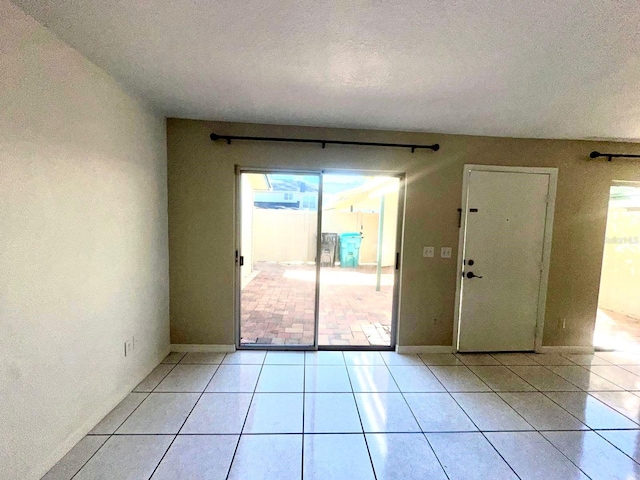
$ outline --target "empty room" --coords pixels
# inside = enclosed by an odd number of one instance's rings
[[[0,479],[13,480],[311,480],[640,479],[640,8],[635,0],[499,1],[224,1],[0,0]]]

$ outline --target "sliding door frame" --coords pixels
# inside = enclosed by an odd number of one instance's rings
[[[289,168],[263,168],[242,167],[235,165],[236,181],[235,210],[236,216],[235,227],[236,231],[235,238],[235,251],[237,256],[235,260],[235,276],[234,281],[235,299],[236,349],[244,349],[249,350],[253,349],[268,350],[296,350],[313,351],[318,350],[319,302],[320,286],[320,267],[321,241],[319,233],[321,231],[322,219],[322,170],[293,169]],[[242,241],[242,195],[241,178],[242,174],[253,174],[267,174],[272,173],[298,175],[313,175],[318,177],[319,184],[318,189],[318,210],[316,230],[316,271],[314,309],[314,337],[313,344],[291,344],[287,345],[283,344],[272,345],[268,344],[241,344],[241,292],[242,288],[241,266],[238,256],[243,256],[241,251]]]
[[[370,170],[332,169],[321,170],[288,168],[243,167],[236,164],[235,168],[236,184],[235,207],[235,251],[238,256],[235,261],[234,289],[235,293],[234,306],[236,349],[301,350],[311,351],[320,350],[350,350],[389,351],[396,350],[398,323],[400,309],[401,275],[402,270],[403,250],[404,219],[406,196],[406,173],[395,171]],[[318,210],[316,232],[316,275],[314,311],[314,343],[307,345],[297,345],[241,344],[241,267],[239,258],[242,254],[242,201],[241,174],[264,174],[272,173],[298,175],[317,175],[319,179],[318,196]],[[318,340],[320,296],[320,278],[322,241],[321,243],[323,189],[324,175],[382,176],[399,178],[396,234],[395,241],[396,261],[394,271],[394,282],[392,298],[392,305],[390,335],[390,346],[375,345],[347,346],[339,345],[319,345]]]
[[[403,254],[404,217],[406,193],[406,172],[375,170],[341,169],[324,169],[322,172],[324,182],[324,175],[343,175],[366,176],[391,177],[398,178],[399,182],[396,231],[395,242],[396,262],[394,270],[394,283],[392,297],[392,316],[390,330],[390,343],[388,346],[378,345],[361,345],[357,346],[337,345],[319,345],[318,350],[334,351],[339,350],[370,351],[394,351],[397,343],[398,317],[399,318],[400,307],[401,277]]]

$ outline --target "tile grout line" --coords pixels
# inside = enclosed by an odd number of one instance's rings
[[[526,422],[534,428],[534,432],[544,439],[548,444],[558,452],[587,477],[592,478],[583,471],[583,470],[557,447],[547,438],[540,432],[551,431],[549,430],[540,430],[536,428],[528,422]],[[547,396],[544,391],[538,389],[522,377],[516,372],[507,365],[505,365],[509,371],[519,378],[524,382],[531,386],[536,392],[540,393],[553,402],[553,399]],[[564,380],[567,380],[563,377],[562,377],[549,368],[548,369],[548,365],[539,364],[551,372],[554,373]],[[564,410],[581,423],[586,426],[583,422],[578,419],[560,405],[557,405]],[[519,412],[500,397],[509,407],[521,416]],[[576,431],[580,432],[585,430],[562,430],[565,431]],[[525,365],[511,365],[514,366],[527,366]],[[487,439],[490,444],[492,440]],[[576,384],[575,387],[580,388]],[[528,355],[529,359],[532,357]],[[573,360],[567,359],[571,362]],[[574,383],[568,382],[572,385]],[[536,366],[535,364],[530,366]],[[506,392],[509,393],[514,393],[512,392]],[[526,421],[526,419],[522,418]],[[536,361],[535,359],[532,360]]]
[[[104,435],[108,437],[107,438],[97,450],[85,461],[82,465],[70,478],[70,480],[73,480],[78,474],[89,462],[103,447],[107,442],[113,435]]]
[[[77,476],[80,472],[86,465],[104,446],[111,438],[115,436],[118,429],[133,415],[146,399],[150,396],[151,392],[135,392],[136,393],[141,393],[146,394],[144,399],[132,410],[120,424],[116,427],[112,433],[106,434],[108,437],[107,439],[90,457],[71,478],[71,480]],[[94,435],[86,434],[85,436],[103,436],[99,434]],[[130,392],[127,396],[129,395],[134,392]]]
[[[101,450],[111,437],[115,436],[116,432],[142,404],[150,395],[155,389],[168,375],[175,367],[178,363],[175,363],[166,375],[160,381],[156,387],[149,392],[139,392],[131,391],[127,396],[133,393],[141,393],[146,394],[145,398],[134,408],[130,414],[126,416],[126,417],[114,430],[112,434],[107,434],[108,438],[83,464],[70,479],[73,480],[93,457]],[[161,360],[158,366],[163,364]],[[88,433],[85,437],[90,435]],[[99,434],[94,436],[100,436]],[[154,369],[158,367],[156,366]]]
[[[535,427],[519,412],[501,397],[500,393],[529,393],[526,391],[519,392],[517,391],[508,391],[506,392],[497,390],[492,387],[474,372],[469,368],[472,372],[490,388],[492,393],[493,393],[509,408],[517,415],[527,424],[532,427],[533,431],[537,431]],[[522,380],[526,384],[532,387],[536,391],[538,390],[523,378],[521,377],[515,372],[509,368],[505,365],[500,365],[504,367],[518,378]],[[465,392],[454,392],[457,393],[467,393]],[[491,358],[496,358],[491,355]],[[461,409],[463,407],[459,405]],[[481,391],[477,393],[482,393]]]
[[[136,392],[134,386],[134,390],[127,395],[127,396],[133,393],[146,393],[145,397],[119,425],[114,429],[113,433],[103,435],[108,437],[103,443],[82,465],[72,476],[70,480],[77,476],[78,474],[89,462],[102,448],[108,442],[111,437],[115,436],[115,432],[119,429],[150,395],[155,389],[169,374],[174,369],[178,362],[174,364],[169,364],[173,366],[167,373],[150,392]],[[104,436],[99,434],[94,435],[86,434],[85,436]],[[161,361],[154,369],[163,364],[166,364]],[[179,361],[186,356],[186,352],[185,354]]]
[[[355,394],[356,393],[353,388],[353,384],[351,380],[351,376],[346,362],[346,357],[344,357],[344,351],[342,351],[343,359],[345,362],[345,368],[347,372],[347,377],[349,380],[350,385],[354,403],[355,404],[362,431],[362,435],[369,458],[372,471],[375,480],[377,480],[377,475],[368,443],[362,420],[362,417],[360,413],[360,409],[357,402]]]
[[[640,429],[640,425],[619,412],[618,412],[606,404],[595,397],[591,396],[588,392],[568,392],[571,393],[584,393],[593,398],[611,411],[620,415],[634,423],[636,423],[638,429],[620,428],[608,428],[599,429],[593,428],[583,422],[579,418],[578,421],[586,426],[589,430],[563,430],[559,432],[565,431],[580,432],[593,432],[606,441],[623,454],[628,457],[633,461],[638,464],[640,463],[620,449],[620,448],[599,433],[601,431],[621,431],[625,430],[632,431],[636,431]],[[551,401],[566,411],[566,409],[552,398],[546,394],[551,392],[540,392]],[[567,457],[568,460],[575,464],[571,459]],[[552,430],[544,430],[547,431],[554,431]],[[580,469],[578,465],[575,466]],[[569,411],[568,413],[573,416]],[[545,439],[544,435],[542,435]]]
[[[591,394],[591,392],[585,392],[589,394],[589,396],[602,403],[606,406],[629,420],[633,423],[637,424],[640,429],[640,423],[630,417],[625,413],[623,413],[617,410],[608,404]],[[629,393],[633,395],[633,391],[624,390],[622,391],[609,391],[612,393]],[[595,391],[595,393],[609,393],[606,391]]]
[[[629,458],[634,462],[639,465],[640,465],[640,461],[637,460],[629,455],[616,445],[612,443],[612,442],[602,435],[601,435],[599,430],[594,430],[592,431],[598,435],[598,436],[611,445],[616,449]],[[601,430],[605,432],[605,429]]]
[[[531,385],[536,391],[538,393],[542,394],[546,398],[550,400],[569,415],[574,418],[580,423],[585,426],[586,426],[589,431],[595,430],[574,415],[561,405],[548,396],[547,393],[555,392],[564,393],[584,393],[590,396],[599,401],[597,398],[592,396],[589,391],[582,390],[580,387],[572,383],[554,372],[545,365],[540,365],[546,368],[550,372],[554,374],[568,383],[574,386],[580,390],[576,391],[552,390],[541,390],[532,385]],[[509,368],[509,370],[526,382],[529,383],[516,372]],[[600,402],[609,408],[612,408],[602,402]],[[574,430],[577,431],[586,431],[584,430]],[[506,393],[512,393],[511,391]],[[615,411],[614,409],[611,410]]]
[[[517,478],[521,478],[515,471],[514,469],[506,460],[502,455],[489,440],[484,433],[478,426],[475,422],[459,403],[445,385],[445,389],[449,395],[476,428],[477,430],[495,451],[514,474]],[[492,391],[494,390],[478,377],[472,370],[467,367],[468,370],[472,372],[476,377]],[[424,434],[426,439],[430,443],[426,434]],[[510,405],[509,407],[513,409]],[[527,423],[525,419],[526,424]],[[437,453],[436,456],[437,459]]]
[[[535,392],[543,392],[543,390],[539,389],[532,383],[528,381],[521,375],[515,371],[510,367],[520,366],[527,367],[529,366],[538,367],[538,366],[546,368],[544,365],[504,365],[508,370],[533,388]],[[579,388],[558,375],[553,372],[548,368],[546,369],[550,372],[557,376],[571,385],[577,388]],[[576,391],[574,390],[555,390],[558,391]]]
[[[509,404],[500,396],[498,392],[494,391],[495,394],[510,408],[518,415],[528,424],[534,429],[533,431],[537,433],[541,436],[548,442],[562,455],[569,461],[573,464],[582,472],[582,470],[562,452],[554,445],[543,435],[540,432],[540,431],[529,422],[514,408]],[[492,443],[486,435],[484,431],[480,430],[473,420],[467,415],[469,418],[486,440],[494,449],[503,460],[511,469],[518,478],[520,478],[515,471],[502,455]],[[524,393],[541,393],[545,398],[549,398],[544,393],[544,392],[538,389],[523,378],[516,372],[511,369],[509,365],[501,365],[504,366],[515,375],[523,381],[528,384],[533,388],[534,388],[535,392],[521,392]],[[453,396],[450,392],[448,392],[461,409],[466,413],[462,407]],[[585,424],[575,417],[569,412],[560,406],[560,407],[577,420],[583,425]],[[505,393],[515,393],[513,392],[502,392]],[[546,367],[545,365],[539,364],[541,366]],[[537,365],[528,365],[530,366],[539,366]],[[550,369],[546,369],[554,373]],[[582,429],[577,431],[583,431]],[[496,357],[491,356],[494,358]],[[580,387],[575,386],[578,388]],[[516,366],[518,365],[513,365]],[[551,400],[553,399],[548,399]],[[545,431],[547,430],[542,430]]]
[[[573,365],[542,365],[546,369],[555,375],[559,377],[565,381],[579,389],[581,391],[585,391],[581,387],[575,384],[575,383],[559,374],[553,371],[550,367],[575,366],[579,367],[593,375],[611,383],[621,388],[623,388],[611,381],[592,372],[583,365],[579,365],[574,363]],[[568,361],[572,360],[567,359]]]
[[[587,427],[588,430],[593,430],[578,418],[547,395],[546,395],[544,390],[540,390],[533,385],[528,382],[516,372],[509,368],[509,370],[524,381],[532,386],[535,390],[535,392],[529,392],[532,393],[539,393],[556,405],[569,415],[575,419],[581,424]],[[566,382],[574,386],[579,389],[578,392],[584,392],[577,386],[568,381]],[[577,391],[564,391],[560,390],[555,392],[565,392],[574,393]],[[509,404],[509,403],[505,401],[515,412],[516,409]],[[555,374],[556,373],[547,368],[548,371]],[[560,378],[566,381],[567,380],[556,374]],[[535,431],[540,431],[540,430],[534,427]],[[515,393],[513,392],[502,392],[505,393]],[[575,431],[585,431],[583,430],[572,430]],[[540,366],[542,366],[546,368],[545,364]],[[573,431],[571,430],[564,430],[567,431]],[[526,391],[521,393],[527,393]],[[541,431],[547,431],[546,429]]]
[[[450,396],[453,400],[458,406],[465,414],[477,429],[482,436],[489,444],[514,474],[518,479],[522,478],[516,473],[514,469],[506,460],[503,456],[497,449],[489,440],[486,436],[484,432],[480,429],[476,423],[464,409],[450,392],[448,392]]]
[[[166,373],[158,383],[148,392],[136,391],[134,387],[134,390],[130,393],[153,393],[154,391],[166,378],[175,368],[178,364],[174,364],[170,364],[171,366],[170,370]],[[159,365],[154,368],[154,369],[161,365],[168,365],[166,364],[160,363]]]
[[[151,479],[164,459],[171,448],[188,419],[191,414],[199,402],[213,378],[217,372],[220,366],[226,357],[226,352],[222,358],[220,363],[216,365],[216,368],[207,383],[204,387],[198,398],[192,407],[174,436],[174,437],[170,443],[160,459],[149,477]],[[186,353],[182,358],[184,359],[186,357]]]
[[[587,478],[592,479],[592,477],[586,473],[583,469],[563,452],[541,432],[537,433],[557,451],[573,465],[576,467],[578,471],[583,473]],[[555,432],[550,430],[546,430],[542,432]],[[568,432],[566,431],[558,431],[561,432]]]
[[[600,403],[606,408],[610,410],[614,413],[618,414],[622,416],[638,426],[638,429],[640,429],[640,425],[638,424],[619,412],[618,412],[606,404],[590,394],[590,392],[586,391],[575,392],[571,391],[567,392],[561,391],[541,391],[539,392],[563,410],[575,418],[581,423],[587,427],[587,430],[571,430],[574,431],[594,431],[597,429],[590,426],[574,415],[570,412],[553,398],[548,395],[551,393],[583,393],[588,396]]]
[[[387,364],[387,368],[403,399],[420,430],[420,432],[424,438],[433,454],[446,478],[449,479],[451,478],[444,468],[440,459],[436,453],[428,438],[426,434],[423,430],[417,418],[405,396],[405,392],[401,390],[392,372]],[[417,356],[431,374],[447,393],[446,387],[441,382],[429,368],[421,357]],[[415,392],[418,393],[430,393],[428,392]],[[436,393],[445,393],[443,392],[433,392]]]
[[[436,373],[428,366],[427,367],[431,373],[442,385],[447,393],[491,393],[495,391],[484,381],[470,369],[466,365],[462,365],[470,372],[485,386],[490,390],[480,391],[475,390],[450,392],[450,391],[438,377]]]
[[[640,463],[628,455],[618,447],[602,435],[600,431],[635,431],[640,430],[640,424],[638,424],[626,415],[619,412],[612,407],[592,395],[593,392],[599,392],[600,390],[584,390],[574,383],[555,372],[550,368],[557,365],[545,365],[539,363],[536,365],[523,365],[526,366],[541,366],[554,375],[565,381],[569,384],[575,386],[579,390],[545,390],[539,389],[532,385],[528,382],[511,368],[518,365],[494,365],[506,367],[514,375],[522,380],[523,382],[532,386],[533,392],[524,391],[523,393],[540,393],[550,401],[586,427],[586,430],[566,430],[538,429],[532,426],[534,431],[540,435],[575,466],[581,471],[580,467],[571,460],[543,435],[543,432],[595,432],[600,438],[637,464]],[[594,399],[598,402],[602,404],[608,409],[628,419],[639,427],[637,428],[608,428],[596,429],[584,424],[583,422],[548,395],[556,392],[582,393]],[[72,478],[77,476],[78,474],[86,465],[104,446],[113,436],[118,436],[117,431],[140,407],[146,400],[150,397],[151,393],[198,393],[200,394],[194,405],[189,412],[177,433],[172,440],[151,475],[153,476],[177,438],[189,417],[206,392],[206,391],[222,364],[222,361],[214,366],[216,367],[204,390],[197,392],[157,392],[156,388],[174,371],[176,366],[180,364],[186,358],[186,354],[177,363],[173,363],[170,369],[150,392],[139,392],[134,390],[129,393],[146,394],[144,398],[122,422],[115,429],[113,433],[103,435],[97,434],[87,436],[103,436],[107,437],[103,444],[88,458],[76,472]],[[493,447],[497,451],[495,447],[484,433],[517,432],[532,432],[529,430],[480,430],[475,423],[454,397],[452,393],[493,393],[499,396],[504,403],[518,415],[522,417],[525,422],[530,425],[528,421],[516,410],[498,395],[501,393],[517,393],[517,391],[499,391],[487,385],[490,389],[490,392],[480,392],[472,390],[468,392],[451,392],[443,385],[445,392],[439,393],[447,393],[469,418],[472,423],[483,436]],[[306,393],[306,368],[307,364],[306,353],[303,351],[303,384],[302,435],[302,473],[304,476],[304,438],[306,434],[304,426]],[[376,474],[371,453],[363,426],[362,419],[355,396],[351,379],[347,363],[343,352],[341,352],[351,388],[352,395],[354,399],[359,417],[363,435],[375,478]],[[250,408],[255,396],[259,380],[269,352],[265,353],[247,412],[242,429],[243,431],[247,420]],[[390,366],[397,366],[401,367],[404,365],[390,365],[379,352],[387,371],[397,386],[397,382],[390,369]],[[229,477],[232,465],[236,455],[240,440],[243,434],[241,430],[230,464],[227,478]],[[613,383],[606,378],[592,372],[584,366],[575,363],[571,365],[558,365],[559,366],[578,366],[595,376],[601,378],[606,381]],[[404,392],[397,387],[417,423],[416,417],[406,399],[405,394],[410,392]],[[431,370],[430,366],[426,364],[422,357],[417,356],[432,374],[438,383],[442,384],[440,380]],[[462,364],[477,377],[481,383],[485,384],[484,380],[469,367],[475,365]],[[430,447],[441,466],[440,460],[435,453],[432,446],[426,437],[426,432],[421,432],[426,439]],[[619,387],[622,389],[610,392],[620,393],[624,392],[633,394],[633,391]],[[186,363],[183,365],[215,365],[210,363]],[[622,370],[636,376],[633,372],[630,372],[619,365],[613,364],[609,365],[618,367]],[[142,436],[148,435],[163,436],[172,434],[138,434]],[[507,464],[513,470],[509,464],[499,452],[496,452]],[[456,432],[428,432],[431,433],[458,433]],[[396,432],[398,433],[409,434],[418,432]],[[322,392],[325,393],[344,393],[342,392]],[[417,393],[430,393],[428,392],[414,392]],[[273,433],[264,433],[265,436]],[[609,392],[609,390],[602,390],[604,392]],[[203,435],[214,435],[212,434],[200,434]],[[161,362],[158,366],[165,364]],[[223,359],[227,356],[224,353]],[[333,432],[326,432],[327,435]],[[137,434],[127,434],[134,436]],[[363,364],[362,367],[368,366]],[[351,365],[355,367],[359,365]],[[572,362],[569,358],[568,361]]]
[[[248,417],[255,395],[257,388],[262,372],[264,366],[266,361],[267,352],[266,351],[262,362],[260,365],[260,370],[257,378],[254,387],[252,395],[242,427],[238,436],[238,439],[232,456],[229,465],[225,479],[229,480],[228,479],[230,475],[232,466],[236,456],[240,441],[241,441],[243,433]]]
[[[619,384],[615,381],[610,379],[591,371],[590,369],[586,368],[586,366],[580,365],[580,366],[591,374],[603,379],[624,390],[625,391],[631,391]],[[626,373],[628,373],[634,376],[639,377],[640,382],[640,376],[639,376],[620,365],[616,365],[612,364],[613,365],[588,365],[592,366],[617,367],[621,369]],[[630,364],[626,366],[631,366]]]
[[[547,395],[544,391],[540,390],[528,382],[516,372],[507,365],[505,365],[508,369],[510,371],[515,375],[522,379],[526,383],[532,386],[535,390],[535,392],[540,393],[546,398],[547,398],[551,401],[558,406],[572,417],[575,418],[580,423],[584,425],[590,430],[586,431],[593,431],[589,426],[583,423],[583,422],[573,415]],[[557,447],[545,436],[540,432],[548,431],[552,430],[540,430],[532,426],[536,433],[537,433],[565,458],[572,464],[581,472],[585,474],[589,478],[591,478],[574,462]],[[554,372],[547,366],[549,365],[545,365],[539,364],[544,367],[548,370],[577,388],[580,388]],[[562,430],[565,431],[574,431],[581,432],[586,430]],[[515,409],[509,405],[514,411]],[[571,361],[570,358],[566,360]],[[583,392],[588,394],[590,392]],[[564,355],[563,358],[567,358]],[[486,440],[490,442],[488,438]],[[516,364],[512,366],[517,366]],[[583,391],[580,389],[581,393]]]

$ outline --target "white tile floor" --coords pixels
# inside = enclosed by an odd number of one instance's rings
[[[48,480],[233,479],[486,479],[640,479],[640,357],[627,354],[565,355],[501,354],[465,355],[442,354],[400,355],[390,352],[280,352],[242,351],[231,354],[172,353],[43,478]]]

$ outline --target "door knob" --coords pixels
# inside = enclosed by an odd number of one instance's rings
[[[475,278],[483,278],[482,276],[478,276],[476,275],[472,272],[467,272],[466,276],[468,279]]]

